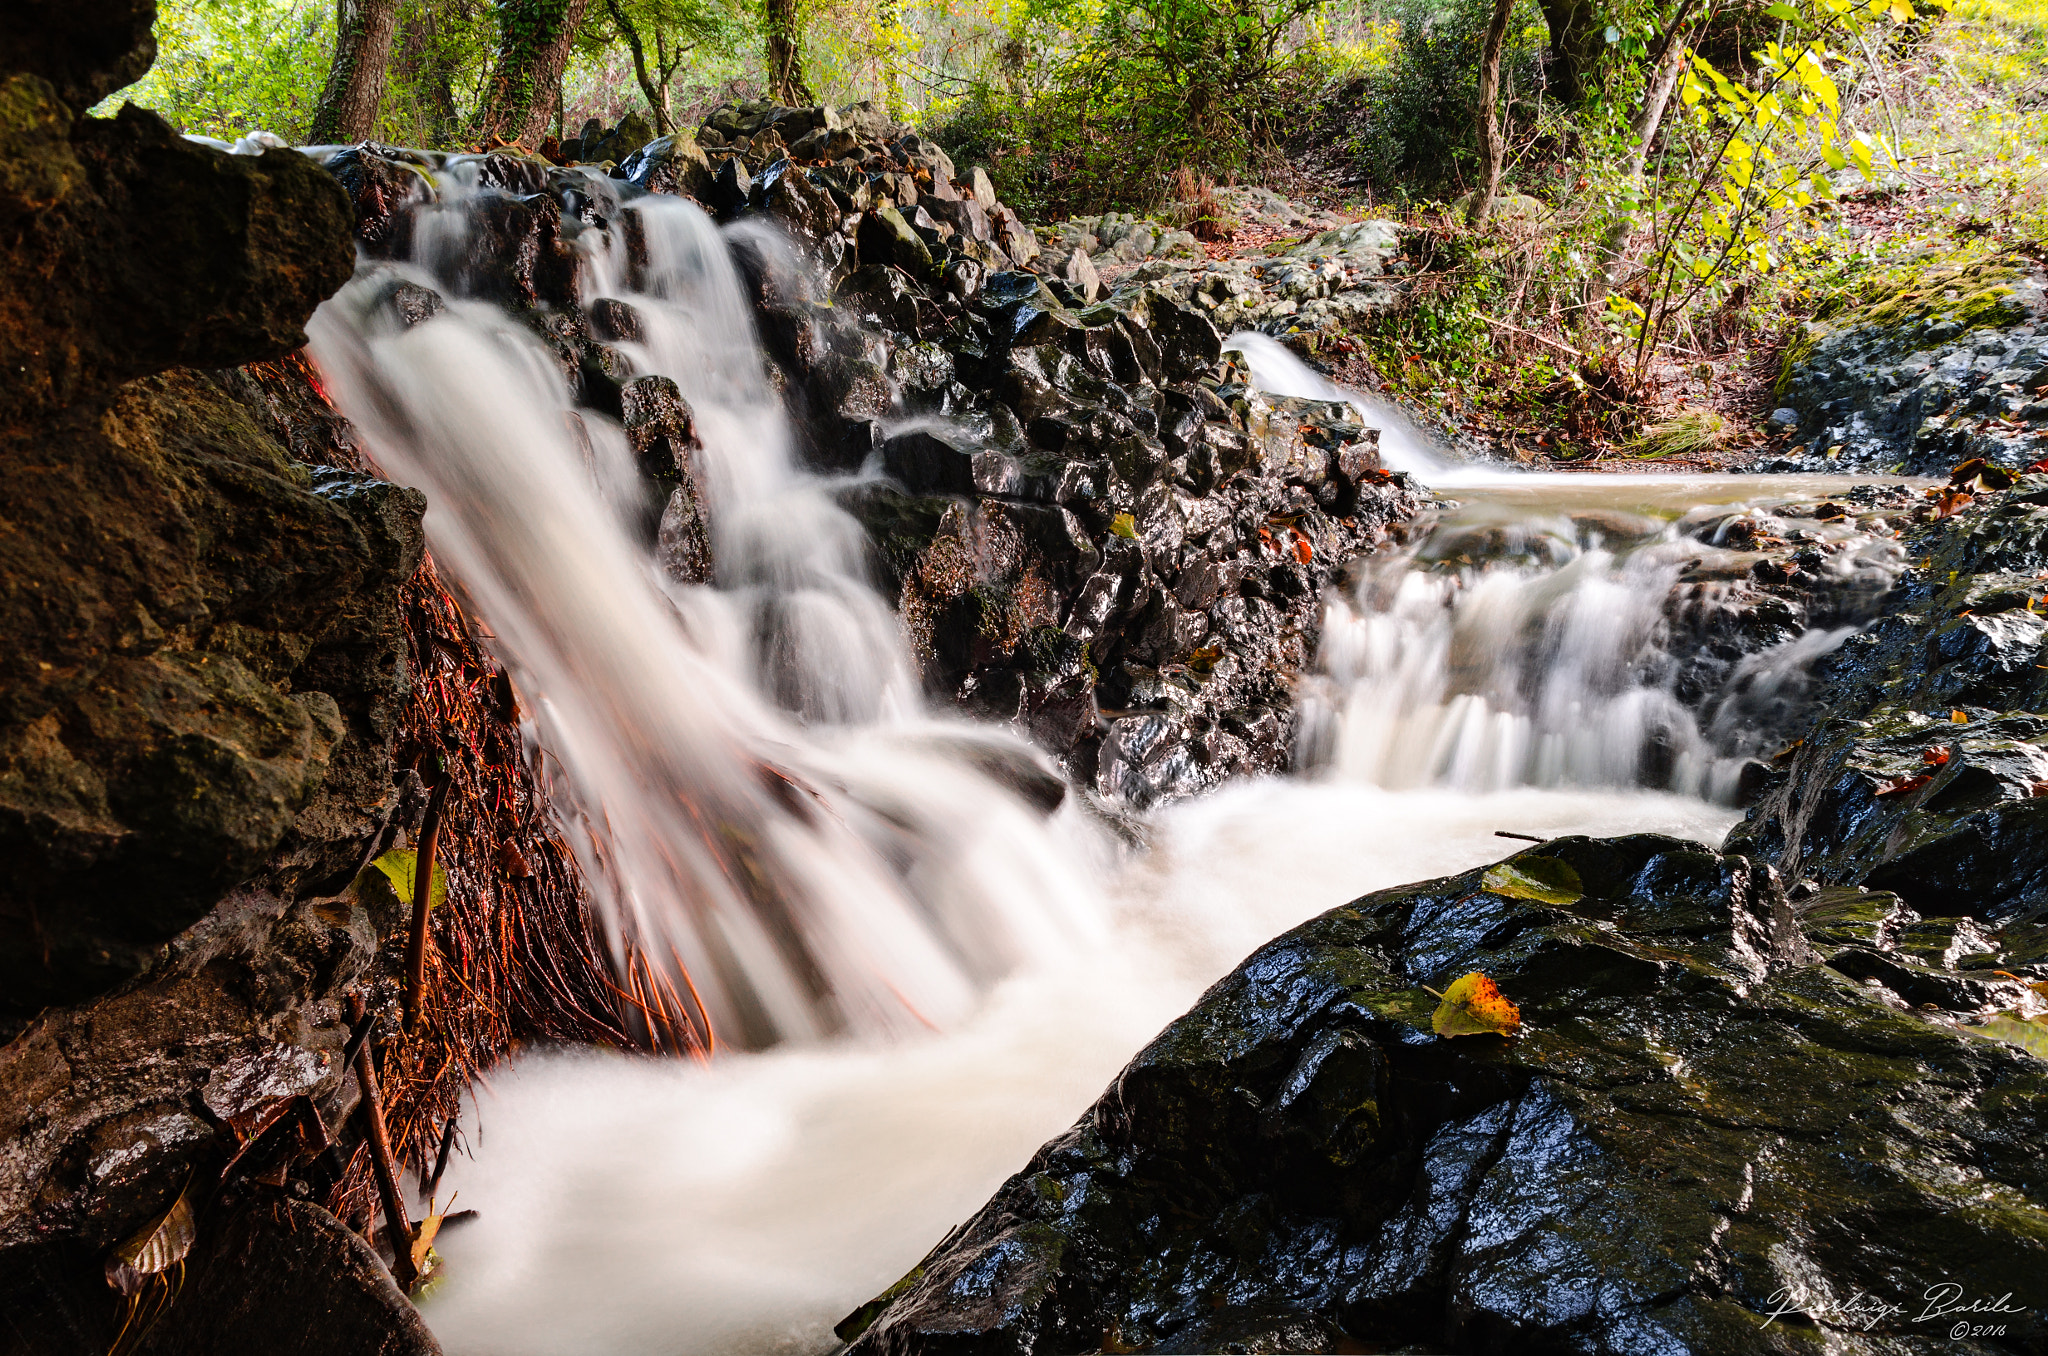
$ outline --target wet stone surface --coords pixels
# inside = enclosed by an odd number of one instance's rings
[[[1975,985],[1939,958],[1988,942],[1966,920],[1915,920],[1893,897],[1845,890],[1788,901],[1767,869],[1675,839],[1558,839],[1509,860],[1569,862],[1586,892],[1572,904],[1543,904],[1489,892],[1479,871],[1363,897],[1268,943],[1141,1053],[1091,1109],[888,1292],[841,1324],[856,1353],[1397,1349],[1421,1352],[1976,1352],[2048,1350],[2041,1277],[2048,1272],[2048,1179],[2037,1149],[2048,1120],[2048,1063],[1959,1030],[1944,1001],[1968,1011],[2022,992],[2010,978]],[[1491,975],[1523,1012],[1521,1037],[1432,1035],[1432,994],[1471,969]],[[1951,1338],[1958,1315],[1923,1317],[1929,1288],[1945,1284],[1959,1303],[2004,1301],[1997,1338]],[[2038,927],[1989,944],[2039,948]]]

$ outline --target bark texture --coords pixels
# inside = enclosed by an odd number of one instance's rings
[[[1497,196],[1504,164],[1504,148],[1497,109],[1504,39],[1514,0],[1496,0],[1486,33],[1481,62],[1477,115],[1478,139],[1481,157],[1481,181],[1473,197],[1468,216],[1469,224],[1476,227],[1485,221]]]
[[[798,14],[798,0],[765,0],[766,59],[770,97],[785,105],[804,106],[814,102],[802,71]]]
[[[338,0],[335,54],[309,130],[309,139],[316,144],[354,143],[371,138],[385,87],[397,17],[398,0]]]
[[[555,114],[568,51],[587,9],[589,0],[499,0],[500,41],[482,110],[471,133],[479,144],[510,143],[538,146]]]

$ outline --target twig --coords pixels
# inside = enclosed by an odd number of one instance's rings
[[[417,1032],[420,1025],[434,864],[445,799],[454,778],[444,766],[432,793],[422,826],[416,861],[411,932],[408,949],[407,979],[404,997],[404,1016],[408,1032]]]
[[[1558,351],[1585,361],[1592,361],[1591,356],[1573,347],[1508,323],[1488,317],[1482,317],[1484,323],[1491,328],[1495,328],[1523,336]]]
[[[402,1290],[409,1294],[419,1278],[412,1259],[412,1230],[399,1189],[372,1058],[366,1043],[358,1047],[355,1066],[361,1097],[359,1108],[386,1220],[386,1235],[394,1253],[392,1272]],[[372,1022],[360,992],[350,997],[351,1018],[366,1034]]]
[[[1508,831],[1495,831],[1494,836],[1510,839],[1527,841],[1541,844],[1550,840],[1541,837]]]

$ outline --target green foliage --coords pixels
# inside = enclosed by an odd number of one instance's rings
[[[1039,215],[1067,215],[1119,207],[1143,208],[1164,199],[1175,173],[1235,177],[1275,151],[1282,125],[1321,70],[1316,44],[1289,45],[1294,28],[1317,8],[1315,0],[1106,0],[1070,55],[1051,66],[1042,90],[981,83],[940,136],[989,166],[1006,198]],[[1076,18],[1070,11],[1042,14],[1040,26]]]
[[[1377,197],[1401,201],[1453,196],[1472,184],[1478,160],[1474,116],[1478,95],[1478,67],[1492,0],[1395,0],[1389,11],[1399,35],[1383,59],[1368,66],[1354,84],[1358,104],[1352,148],[1359,170]],[[1535,116],[1539,88],[1538,65],[1546,31],[1532,0],[1524,0],[1511,20],[1503,56],[1502,121],[1512,141],[1518,123],[1525,129]]]
[[[1699,52],[1692,52],[1677,93],[1704,154],[1658,176],[1649,196],[1657,233],[1642,296],[1616,295],[1609,305],[1631,352],[1631,367],[1638,380],[1645,375],[1663,336],[1678,317],[1698,302],[1719,300],[1746,274],[1768,273],[1779,260],[1774,248],[1785,216],[1836,197],[1830,173],[1853,168],[1866,178],[1897,151],[1845,126],[1837,75],[1854,69],[1849,45],[1888,19],[1904,25],[1916,17],[1908,0],[1807,0],[1804,9],[1776,0],[1765,13],[1781,24],[1781,35],[1755,52],[1756,70],[1748,82],[1730,78]]]
[[[109,113],[127,101],[158,111],[180,131],[233,140],[251,130],[264,129],[290,141],[303,138],[326,77],[334,43],[334,7],[322,0],[160,0],[156,30],[159,52],[153,68],[136,84],[108,99],[97,112]]]

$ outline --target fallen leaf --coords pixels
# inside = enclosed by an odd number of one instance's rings
[[[1886,798],[1908,794],[1925,786],[1933,780],[1932,775],[1922,773],[1902,776],[1889,779],[1878,784],[1874,791],[1874,795],[1879,798]]]
[[[1557,858],[1538,856],[1521,856],[1510,862],[1501,862],[1487,869],[1482,878],[1481,888],[1491,893],[1508,897],[1559,905],[1570,904],[1583,897],[1583,887],[1579,876],[1570,864]]]
[[[1952,752],[1951,748],[1940,746],[1930,746],[1922,750],[1923,762],[1930,766],[1941,766],[1947,764],[1950,760]]]
[[[1313,552],[1311,544],[1307,538],[1299,533],[1294,533],[1294,541],[1293,552],[1298,562],[1304,565],[1311,564]]]
[[[1513,1037],[1519,1033],[1520,1016],[1518,1007],[1503,995],[1494,981],[1480,972],[1470,972],[1446,988],[1432,1018],[1432,1028],[1439,1036],[1452,1037],[1481,1034],[1494,1034]]]
[[[410,907],[413,901],[413,893],[417,872],[417,852],[412,849],[392,849],[374,858],[370,865],[386,878],[401,904]],[[443,904],[446,898],[447,886],[445,875],[438,861],[434,865],[428,908],[432,909]]]
[[[192,1179],[190,1175],[167,1210],[118,1246],[109,1257],[105,1269],[108,1285],[130,1298],[139,1292],[146,1278],[160,1273],[187,1257],[196,1239],[196,1221],[189,1197]]]
[[[411,1249],[411,1256],[415,1271],[423,1277],[429,1272],[428,1260],[434,1240],[446,1218],[445,1214],[430,1214],[415,1225]]]
[[[2025,1020],[2008,1015],[1998,1015],[1981,1024],[1961,1027],[1964,1031],[1982,1038],[1999,1040],[2016,1044],[2035,1057],[2048,1060],[2048,1022],[2040,1018]]]

